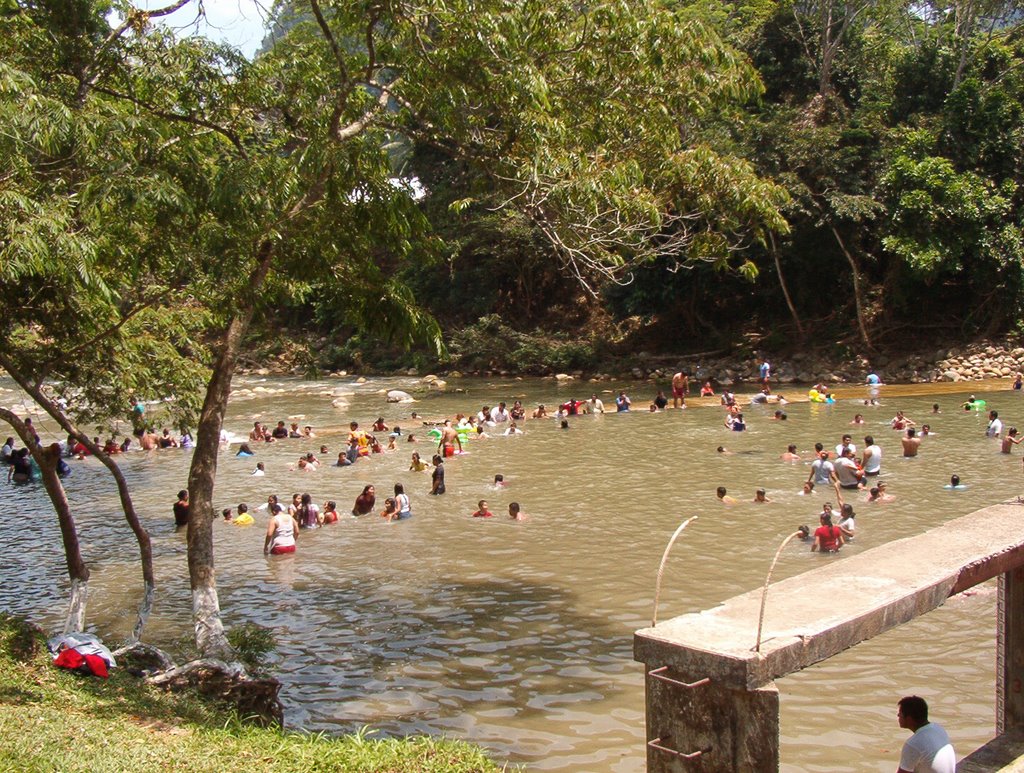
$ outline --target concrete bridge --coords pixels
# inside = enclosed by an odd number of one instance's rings
[[[647,766],[648,772],[686,771],[717,773],[778,770],[779,763],[779,695],[773,680],[822,661],[850,647],[941,606],[951,596],[993,578],[998,578],[997,728],[994,740],[959,763],[958,771],[1024,771],[1015,761],[1024,751],[1024,503],[1013,501],[986,508],[913,537],[898,540],[855,555],[824,562],[822,567],[770,585],[759,649],[755,650],[762,588],[733,598],[713,609],[681,616],[634,633],[634,658],[646,665]],[[807,604],[808,588],[844,588],[843,605]]]

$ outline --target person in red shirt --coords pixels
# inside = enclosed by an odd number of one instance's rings
[[[473,513],[472,517],[477,518],[489,518],[495,516],[488,508],[488,504],[486,500],[480,500],[478,503],[478,510]]]
[[[814,537],[814,541],[811,547],[811,551],[831,552],[833,553],[838,551],[844,543],[841,529],[837,526],[833,525],[830,513],[824,512],[820,515],[820,521],[821,525],[815,530]]]

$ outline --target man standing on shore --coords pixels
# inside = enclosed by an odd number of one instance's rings
[[[900,727],[910,730],[913,734],[903,745],[899,766],[898,773],[955,773],[956,765],[956,755],[947,733],[941,726],[928,720],[928,707],[925,700],[917,696],[907,696],[898,701],[898,722]]]
[[[688,386],[689,382],[688,375],[682,369],[672,377],[673,404],[673,408],[685,408],[685,399],[688,392]]]
[[[768,388],[771,374],[771,366],[766,357],[760,362],[759,371],[761,385]]]

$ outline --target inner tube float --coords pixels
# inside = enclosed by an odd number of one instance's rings
[[[819,403],[834,402],[832,398],[821,393],[815,389],[808,390],[808,397],[811,402]]]

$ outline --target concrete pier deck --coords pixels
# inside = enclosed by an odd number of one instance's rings
[[[634,633],[634,658],[643,663],[665,665],[689,680],[709,677],[720,685],[749,690],[769,684],[772,680],[824,660],[852,646],[942,605],[948,597],[1024,564],[1024,504],[1015,501],[995,505],[943,524],[918,536],[897,540],[855,555],[822,556],[821,567],[770,585],[759,653],[754,651],[762,591],[758,589],[730,599],[716,608],[678,617]]]

